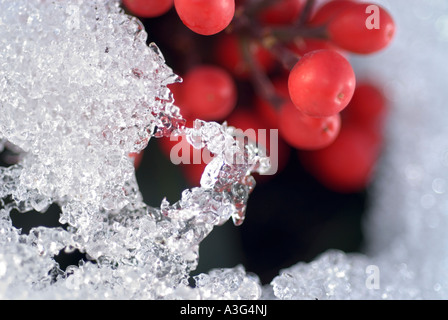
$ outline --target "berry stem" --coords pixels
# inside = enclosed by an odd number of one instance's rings
[[[328,37],[325,26],[314,27],[306,26],[306,27],[300,24],[295,25],[297,26],[289,27],[274,27],[266,29],[265,32],[279,41],[287,43],[295,40],[298,38],[310,38],[327,39]]]
[[[243,36],[239,38],[243,57],[249,67],[252,80],[257,94],[261,96],[273,106],[277,109],[280,109],[281,105],[285,102],[283,98],[278,95],[271,81],[265,72],[263,72],[257,63],[252,58],[250,50],[250,42],[249,38]]]
[[[309,19],[311,15],[312,11],[315,6],[315,0],[307,0],[307,1],[303,10],[297,22],[298,27],[299,26],[303,26]]]
[[[283,66],[285,69],[290,70],[294,67],[296,63],[300,60],[301,56],[300,56],[285,46],[274,39],[268,40],[273,38],[265,38],[262,42],[263,46],[271,52]]]

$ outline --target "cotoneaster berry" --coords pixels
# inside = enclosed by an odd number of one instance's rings
[[[172,8],[174,0],[122,0],[123,5],[127,9],[133,14],[139,17],[145,18],[149,18],[161,16],[167,12]]]
[[[212,35],[222,31],[229,25],[232,20],[235,13],[235,0],[175,0],[174,3],[177,13],[184,24],[193,31],[202,35]]]
[[[237,90],[233,79],[227,71],[219,67],[210,65],[200,65],[192,69],[185,75],[181,90],[182,90],[180,107],[191,118],[199,118],[203,120],[211,120],[216,121],[221,120],[231,113],[235,106],[237,98]]]
[[[317,50],[306,54],[301,58],[291,71],[289,76],[288,83],[289,93],[292,101],[299,110],[308,115],[314,117],[326,117],[335,115],[344,109],[350,101],[353,95],[356,83],[355,74],[349,62],[340,54],[332,50]]]
[[[386,100],[380,89],[371,83],[368,82],[358,83],[351,101],[344,111],[344,118],[348,123],[362,127],[367,130],[369,128],[373,130],[381,130],[387,114]]]
[[[376,5],[371,5],[372,11],[367,10],[370,4],[366,3],[358,3],[348,7],[337,14],[330,22],[328,26],[328,34],[329,38],[333,43],[342,48],[349,51],[360,54],[369,54],[377,52],[387,47],[394,37],[395,31],[395,24],[389,13],[383,7]]]
[[[339,133],[341,126],[341,118],[339,114],[321,118],[311,117],[301,112],[290,102],[286,102],[280,111],[279,126],[280,133],[283,139],[291,146],[298,149],[307,150],[314,150],[323,148],[331,144],[335,140]]]
[[[334,191],[342,193],[351,193],[361,191],[367,187],[372,178],[377,160],[380,145],[377,140],[372,140],[372,136],[356,127],[352,126],[343,126],[336,140],[329,146],[320,150],[304,153],[299,153],[303,164],[324,186]]]

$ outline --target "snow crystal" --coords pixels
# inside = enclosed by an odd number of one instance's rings
[[[446,2],[410,0],[382,1],[396,19],[398,31],[395,43],[381,54],[353,59],[359,73],[380,79],[391,105],[387,149],[379,167],[366,229],[368,240],[366,254],[349,254],[332,250],[321,255],[310,263],[299,263],[284,270],[267,285],[262,287],[256,275],[248,274],[241,265],[230,269],[217,269],[194,277],[195,287],[189,286],[189,274],[197,265],[199,244],[214,228],[231,218],[236,225],[243,223],[246,202],[256,183],[250,173],[269,171],[269,160],[255,146],[238,144],[231,127],[198,120],[188,129],[166,86],[180,80],[165,63],[155,44],[146,45],[147,34],[138,20],[125,14],[116,0],[18,1],[0,0],[0,150],[11,149],[16,156],[10,159],[13,165],[0,168],[0,291],[1,299],[350,299],[403,299],[444,298],[448,296],[446,235],[448,202],[445,198],[448,160],[446,90],[447,66],[444,62],[448,44],[446,40]],[[151,139],[171,136],[184,136],[197,150],[205,146],[214,156],[203,174],[200,187],[184,191],[180,200],[172,205],[164,199],[158,209],[144,203],[137,184],[130,153],[143,150]],[[10,215],[12,210],[45,212],[53,202],[61,208],[60,221],[66,228],[36,227],[26,235],[13,226]],[[53,258],[63,250],[84,252],[89,260],[62,270]]]
[[[216,123],[197,122],[194,128],[186,128],[167,85],[180,80],[165,63],[155,44],[146,45],[147,35],[140,21],[122,12],[118,1],[13,1],[1,0],[0,5],[0,102],[0,134],[3,149],[7,142],[20,150],[21,158],[17,164],[0,169],[0,197],[4,199],[0,222],[1,270],[0,298],[42,298],[42,293],[51,298],[171,298],[177,296],[194,297],[199,294],[188,287],[189,272],[197,265],[199,244],[215,226],[232,218],[237,225],[243,221],[247,198],[255,183],[249,172],[268,170],[268,161],[255,149],[238,142],[232,134],[233,129]],[[161,138],[181,134],[200,141],[216,156],[201,187],[184,191],[179,202],[171,204],[164,200],[159,208],[148,207],[143,201],[137,184],[130,154],[144,149],[152,137]],[[68,228],[33,228],[28,235],[13,227],[9,213],[14,209],[23,213],[32,210],[45,212],[52,203],[58,204],[62,211],[59,222]],[[76,249],[86,254],[89,261],[62,271],[53,258],[62,250],[71,251]],[[242,163],[233,163],[226,150],[243,159]]]

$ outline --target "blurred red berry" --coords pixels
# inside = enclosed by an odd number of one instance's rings
[[[260,21],[264,24],[271,25],[282,25],[291,24],[298,20],[306,4],[306,0],[280,0],[275,2],[260,12],[259,17]]]
[[[299,111],[291,102],[287,102],[282,107],[279,120],[279,127],[280,133],[284,140],[291,146],[298,149],[309,150],[314,150],[326,147],[331,144],[335,140],[339,133],[341,125],[341,119],[339,114],[337,114],[332,116],[319,118],[311,117]]]
[[[219,121],[223,119],[232,112],[235,106],[237,98],[237,90],[233,79],[227,71],[219,67],[210,65],[202,65],[193,68],[185,75],[181,90],[182,90],[181,107],[189,117],[196,119]]]
[[[336,140],[328,147],[320,150],[309,152],[299,154],[301,160],[304,165],[323,185],[332,190],[337,192],[346,193],[359,192],[366,188],[369,184],[371,180],[377,160],[380,146],[377,140],[372,140],[369,134],[358,128],[351,126],[343,126]]]
[[[371,128],[374,130],[381,130],[387,113],[386,100],[381,91],[373,84],[365,82],[357,84],[352,100],[344,111],[344,120],[353,125],[357,125],[364,128]]]

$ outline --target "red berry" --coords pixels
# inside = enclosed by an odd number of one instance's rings
[[[393,39],[395,32],[395,24],[392,18],[386,10],[380,6],[375,5],[371,5],[367,3],[358,3],[355,5],[351,6],[337,14],[328,26],[328,32],[330,40],[339,47],[352,52],[360,54],[370,54],[384,49]]]
[[[247,79],[250,75],[250,69],[248,64],[243,57],[242,50],[238,38],[233,35],[227,34],[219,38],[214,48],[214,57],[217,63],[228,70],[230,72],[237,77],[241,79]],[[273,57],[270,52],[256,42],[251,42],[249,46],[251,55],[254,60],[264,72],[269,72],[275,64]]]
[[[335,51],[331,50],[317,50],[304,55],[294,67],[290,73],[288,82],[289,92],[292,101],[300,111],[310,116],[317,117],[326,117],[334,115],[338,113],[346,107],[352,98],[356,83],[355,74],[349,62],[341,55]]]
[[[366,128],[371,128],[375,130],[380,130],[385,119],[386,113],[387,111],[385,98],[381,91],[375,86],[369,83],[359,83],[356,87],[353,97],[347,108],[344,111],[344,119],[351,124]]]
[[[270,25],[280,25],[291,24],[295,22],[299,17],[305,6],[307,0],[280,0],[275,2],[260,12],[259,18],[262,23]]]
[[[287,102],[282,107],[280,114],[279,122],[280,128],[279,127],[280,133],[283,138],[289,145],[298,149],[309,150],[314,150],[326,147],[332,143],[336,138],[340,130],[341,124],[341,119],[339,114],[323,118],[317,118],[308,116],[298,110],[291,102]]]
[[[202,65],[194,68],[187,73],[184,79],[181,109],[185,111],[191,118],[199,118],[203,120],[212,120],[216,121],[224,119],[235,107],[237,96],[237,90],[233,78],[223,69],[218,67],[206,65]]]
[[[353,5],[357,3],[352,0],[331,0],[319,8],[313,15],[309,21],[308,24],[312,26],[320,26],[329,23],[338,13]]]
[[[307,169],[324,185],[328,188],[335,191],[345,193],[358,192],[364,189],[368,185],[371,180],[373,172],[378,156],[379,146],[378,141],[372,140],[370,136],[358,128],[344,125],[337,139],[329,147],[319,150],[300,154],[302,162]]]
[[[124,6],[133,14],[139,17],[146,18],[157,17],[162,15],[169,11],[173,5],[173,0],[122,0]]]
[[[202,35],[213,35],[225,29],[230,23],[235,13],[235,0],[175,0],[174,3],[177,13],[184,24],[193,31]]]

